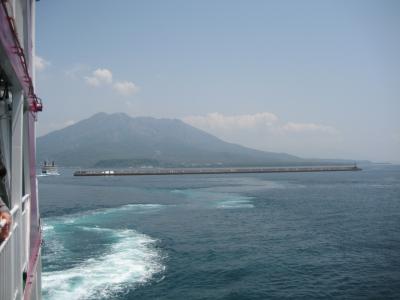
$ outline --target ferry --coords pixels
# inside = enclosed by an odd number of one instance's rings
[[[53,161],[50,163],[46,161],[44,161],[43,166],[42,164],[41,171],[42,175],[59,175],[58,171],[58,167],[56,166],[54,161]]]
[[[35,10],[36,0],[1,0],[0,5],[0,158],[1,162],[0,203],[0,300],[41,300],[41,252],[42,236],[39,212],[36,170],[35,127],[38,114],[42,109],[42,103],[35,93],[35,68],[34,64],[35,50]]]

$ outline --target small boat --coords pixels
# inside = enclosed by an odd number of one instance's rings
[[[43,166],[42,164],[41,171],[42,175],[59,175],[58,171],[58,167],[56,166],[54,161],[50,162],[44,161]]]

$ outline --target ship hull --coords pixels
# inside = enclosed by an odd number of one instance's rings
[[[20,1],[10,0],[0,2],[0,148],[0,159],[7,170],[7,174],[1,183],[5,193],[2,195],[5,199],[12,217],[12,224],[7,238],[0,245],[0,300],[32,300],[41,299],[41,244],[42,240],[40,224],[36,170],[36,140],[35,129],[37,117],[37,113],[41,108],[34,91],[34,61],[35,45],[34,41],[35,23],[35,0],[26,0]]]

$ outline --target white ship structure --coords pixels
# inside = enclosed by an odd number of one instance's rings
[[[38,201],[35,154],[35,123],[38,112],[42,110],[41,100],[36,97],[34,88],[35,26],[35,0],[0,0],[0,7],[0,157],[2,166],[6,173],[1,179],[0,188],[1,206],[13,220],[7,226],[6,237],[0,240],[0,300],[41,300],[41,246],[42,240]],[[4,218],[0,225],[0,230],[4,230]]]
[[[54,175],[60,175],[58,171],[58,168],[53,160],[50,164],[50,162],[44,161],[43,165],[41,167],[41,172],[43,176]]]

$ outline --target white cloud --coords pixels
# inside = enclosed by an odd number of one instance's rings
[[[79,79],[86,73],[90,70],[89,66],[88,66],[84,64],[78,63],[65,70],[64,71],[65,76],[66,76],[72,79]]]
[[[91,86],[98,87],[96,86],[100,86],[100,81],[95,77],[85,77],[86,83]]]
[[[337,129],[331,126],[328,126],[319,124],[311,123],[302,123],[288,122],[281,128],[285,131],[297,133],[304,132],[321,132],[330,134],[334,134],[338,133]]]
[[[210,113],[205,115],[189,116],[182,118],[184,122],[210,133],[226,141],[243,145],[253,148],[262,150],[278,152],[285,152],[305,157],[336,157],[335,153],[337,153],[343,145],[343,137],[335,127],[311,122],[307,123],[303,123],[285,120],[280,119],[277,115],[271,112],[258,112],[260,113],[236,115],[225,115],[221,113]]]
[[[130,81],[125,80],[119,81],[113,81],[113,76],[112,72],[108,69],[104,68],[98,68],[92,72],[91,76],[84,77],[87,84],[93,87],[107,86],[112,87],[115,91],[121,95],[126,96],[132,95],[139,91],[139,87],[134,83]]]
[[[139,87],[132,82],[128,81],[119,81],[114,84],[113,87],[117,92],[124,96],[128,96],[133,94],[137,92],[139,89]]]
[[[103,69],[99,68],[92,72],[92,76],[89,76],[85,77],[86,83],[91,86],[97,87],[102,85],[105,84],[111,84],[113,80],[113,76],[111,71],[107,69]]]
[[[252,131],[259,133],[260,131],[267,131],[271,134],[298,134],[303,133],[307,134],[314,133],[332,134],[330,135],[338,134],[338,130],[333,127],[320,124],[312,123],[282,122],[275,113],[268,112],[264,112],[252,114],[235,115],[229,116],[217,112],[213,113],[210,113],[204,116],[188,116],[183,118],[183,121],[194,126],[207,131],[208,130],[214,133],[219,132],[221,133],[226,132],[232,132],[240,130]]]
[[[35,68],[37,71],[41,71],[43,70],[50,65],[50,62],[39,56],[35,55],[34,60],[34,64]]]
[[[220,113],[214,112],[216,113],[210,113],[205,116],[190,116],[183,118],[184,121],[196,127],[204,128],[225,129],[243,129],[248,128],[267,127],[271,126],[277,122],[278,118],[275,114],[267,112],[258,113],[254,114],[249,114],[229,116],[224,115]]]

